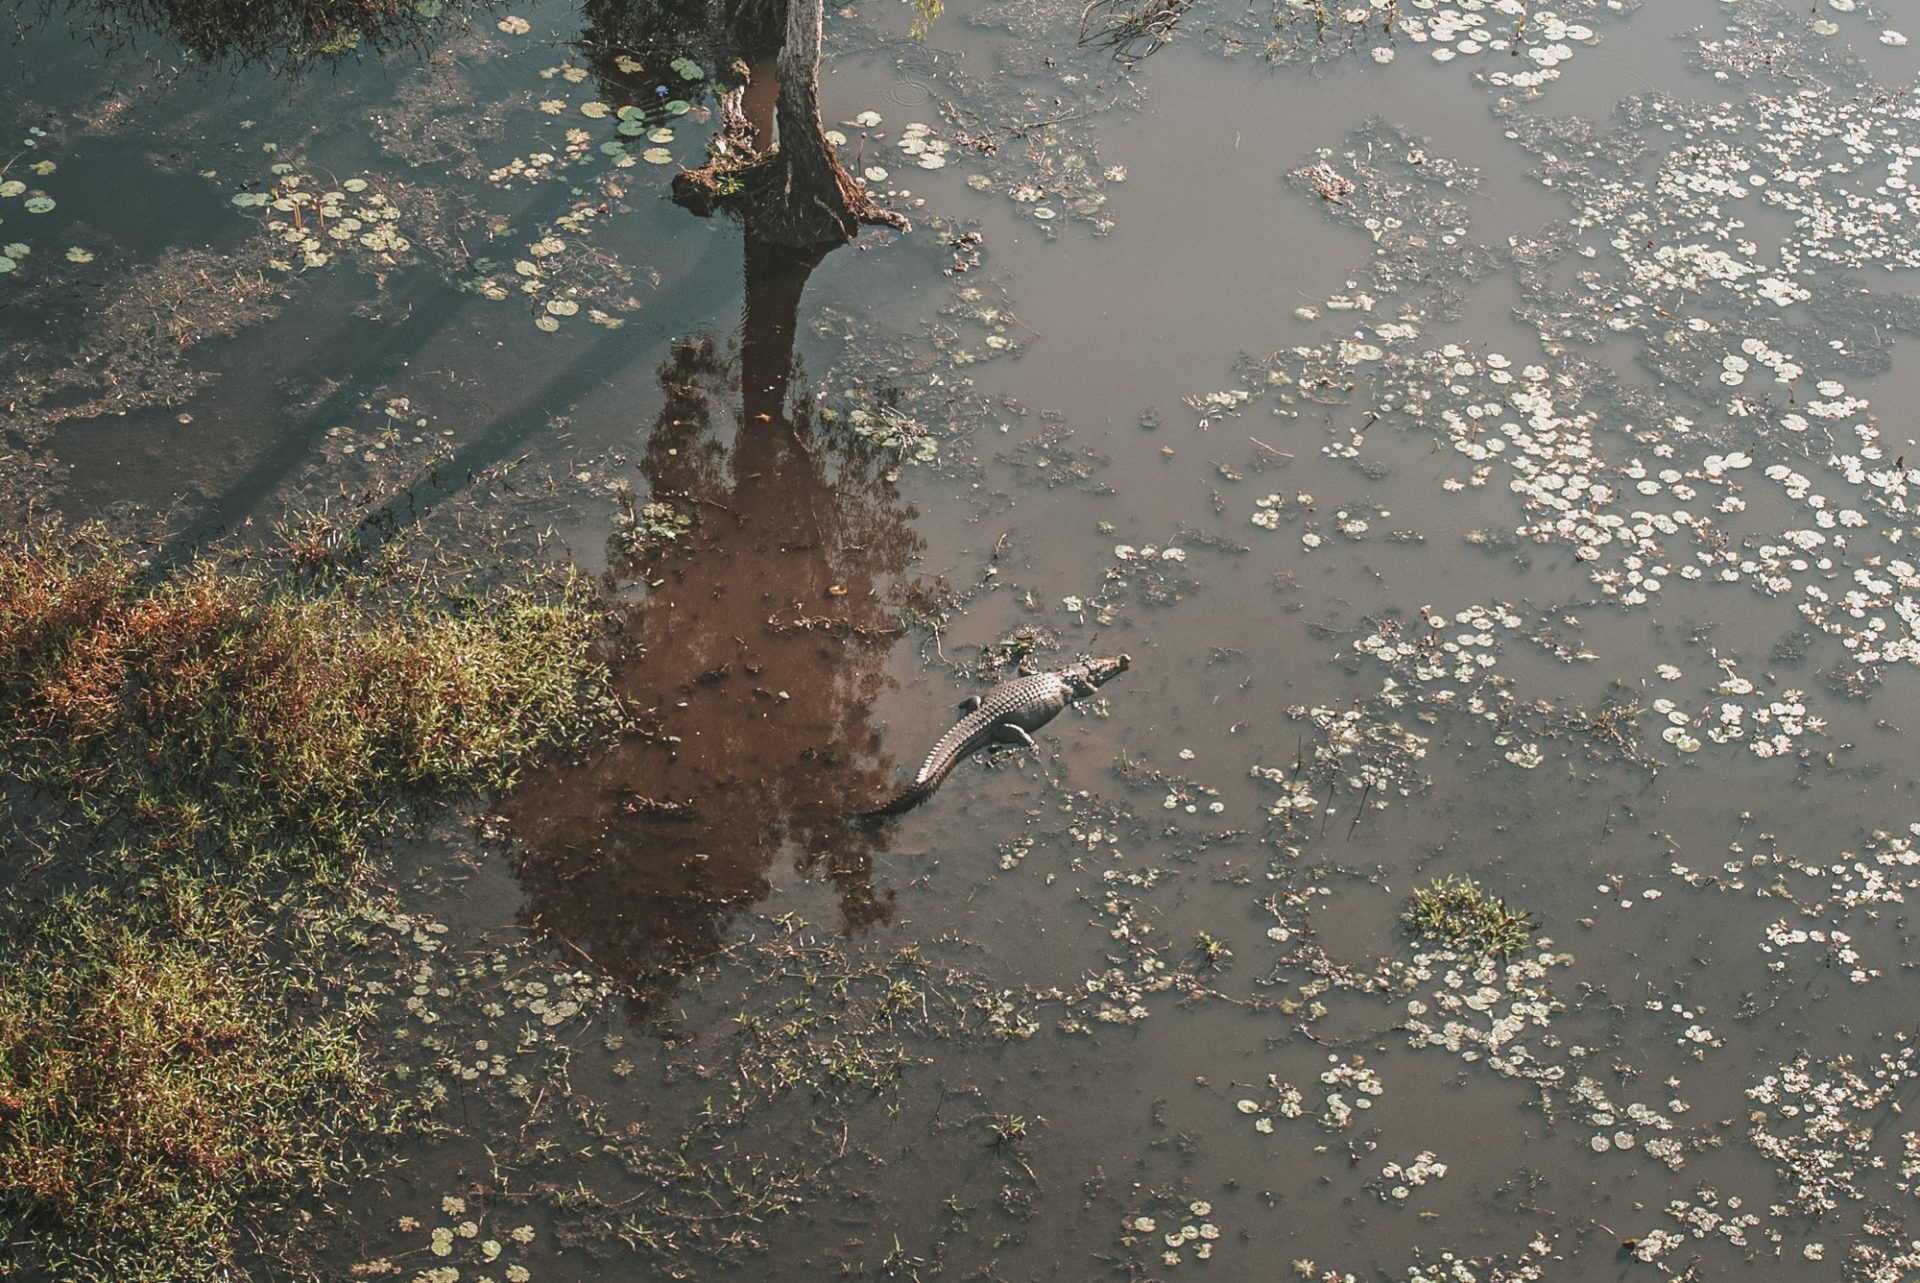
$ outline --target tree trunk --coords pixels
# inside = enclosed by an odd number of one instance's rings
[[[788,0],[785,36],[775,69],[779,89],[774,112],[779,143],[773,149],[747,122],[738,99],[722,104],[723,131],[716,139],[709,165],[677,176],[674,186],[677,201],[703,215],[720,206],[735,209],[746,225],[750,239],[798,251],[819,251],[852,241],[862,224],[883,224],[904,231],[911,226],[903,215],[881,208],[847,172],[826,137],[817,97],[824,13],[823,0]]]

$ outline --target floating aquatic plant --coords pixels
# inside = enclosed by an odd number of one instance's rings
[[[1526,915],[1511,911],[1503,900],[1488,893],[1466,875],[1448,875],[1415,892],[1401,919],[1418,935],[1470,954],[1497,957],[1509,956],[1525,948],[1537,925]]]

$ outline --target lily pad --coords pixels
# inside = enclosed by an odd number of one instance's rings
[[[497,28],[504,33],[512,35],[524,35],[530,31],[530,24],[527,19],[514,15],[509,15],[498,20],[496,24]]]
[[[630,137],[640,135],[646,131],[646,125],[644,120],[636,117],[624,119],[619,122],[616,129],[620,135]]]
[[[684,114],[690,110],[690,105],[687,101],[680,99],[671,99],[664,103],[664,109],[668,114],[676,116]]]
[[[656,146],[645,150],[642,155],[644,160],[656,165],[665,165],[673,163],[673,156],[668,149]]]
[[[533,319],[535,327],[545,332],[554,332],[560,328],[560,321],[552,315],[542,314]]]
[[[42,214],[52,211],[56,206],[56,202],[50,197],[42,195],[28,198],[24,203],[24,207],[27,212],[35,214]]]
[[[24,182],[16,179],[0,181],[0,198],[10,198],[20,195],[27,189]]]
[[[68,261],[78,264],[84,264],[92,262],[95,256],[91,251],[79,246],[73,246],[68,249],[65,256]]]
[[[566,317],[576,315],[579,311],[578,303],[569,299],[552,299],[546,305],[546,311],[550,314],[557,317]]]
[[[0,255],[0,274],[6,274],[15,271],[17,267],[17,262],[11,257]]]

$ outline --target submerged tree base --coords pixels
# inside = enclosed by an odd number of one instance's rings
[[[820,0],[790,0],[785,38],[777,59],[760,64],[773,67],[778,89],[771,118],[780,141],[766,138],[768,122],[750,119],[747,94],[766,89],[751,82],[720,95],[721,132],[711,141],[709,164],[677,175],[672,186],[676,202],[704,217],[721,208],[738,215],[753,240],[798,251],[821,251],[853,240],[862,225],[884,225],[906,232],[911,224],[904,215],[882,208],[846,170],[826,137],[817,101],[823,8]]]
[[[722,131],[713,142],[713,157],[706,166],[677,174],[672,187],[675,202],[704,218],[720,210],[736,215],[754,239],[800,252],[829,249],[852,240],[863,225],[887,226],[905,232],[912,226],[905,216],[878,205],[865,188],[850,175],[822,139],[819,147],[760,148],[760,140],[741,108],[742,89],[734,89],[721,96]]]

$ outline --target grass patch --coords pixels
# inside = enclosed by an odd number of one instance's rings
[[[1528,915],[1512,912],[1503,900],[1482,890],[1471,878],[1450,874],[1415,892],[1401,919],[1417,934],[1463,953],[1503,958],[1523,950],[1536,926]]]
[[[205,566],[154,582],[127,550],[94,536],[58,536],[0,544],[0,771],[67,797],[94,824],[124,823],[162,852],[194,851],[241,863],[346,865],[413,806],[455,794],[505,789],[534,755],[579,741],[612,710],[591,651],[599,621],[581,592],[550,602],[512,591],[456,607],[414,596],[375,605],[350,575],[321,588],[247,569]]]
[[[0,888],[0,1277],[15,1259],[56,1278],[142,1283],[239,1277],[277,1235],[287,1198],[352,1174],[356,1151],[407,1114],[382,1088],[368,1008],[342,997],[351,966],[353,884],[391,828],[435,801],[505,789],[537,754],[582,743],[609,728],[618,709],[593,650],[601,625],[592,596],[575,586],[547,595],[505,589],[480,599],[447,600],[347,569],[319,581],[212,560],[165,576],[150,572],[129,547],[95,532],[42,531],[0,540],[0,798],[30,799],[31,822],[0,823],[1,856],[31,851],[35,881]]]
[[[342,1173],[357,1139],[396,1124],[356,1033],[363,1013],[329,1005],[316,950],[288,950],[265,918],[198,882],[181,878],[133,909],[98,891],[67,897],[46,914],[0,977],[0,1232],[17,1247],[22,1236],[55,1277],[126,1280],[227,1278],[243,1248],[241,1207],[319,1186]]]

